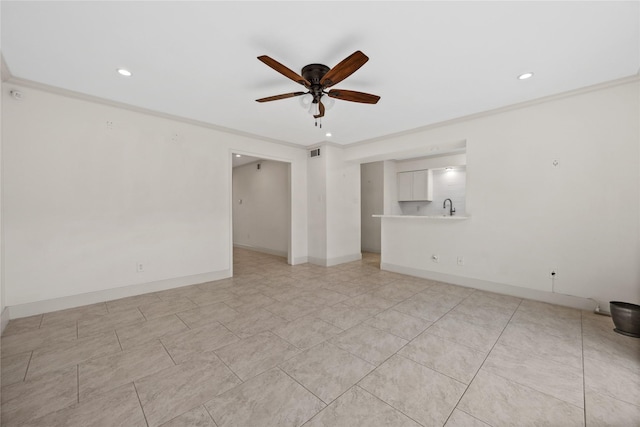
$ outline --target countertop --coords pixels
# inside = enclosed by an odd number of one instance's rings
[[[377,215],[375,214],[371,217],[380,218],[391,218],[414,219],[419,219],[440,220],[444,220],[448,221],[453,220],[465,220],[470,218],[467,216],[455,216],[457,215],[451,216],[447,215],[433,216],[406,215]]]

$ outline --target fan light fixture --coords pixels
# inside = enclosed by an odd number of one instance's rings
[[[309,93],[307,93],[299,98],[299,101],[302,108],[309,109],[310,106],[313,100],[313,95],[312,95]]]
[[[352,74],[370,59],[360,51],[356,51],[332,68],[322,64],[310,64],[303,67],[300,75],[273,59],[265,55],[259,56],[259,60],[284,76],[305,87],[306,91],[300,91],[288,93],[257,99],[257,103],[267,102],[294,97],[299,97],[300,106],[308,110],[316,120],[316,126],[322,127],[321,120],[327,110],[333,106],[335,99],[366,104],[375,104],[380,100],[379,96],[366,93],[339,89],[329,89]]]

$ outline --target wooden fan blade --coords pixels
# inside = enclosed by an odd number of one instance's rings
[[[303,77],[293,71],[277,61],[268,56],[264,55],[256,58],[258,59],[276,71],[280,73],[286,77],[306,87],[310,87],[311,83]]]
[[[267,102],[272,101],[289,98],[303,95],[307,93],[308,92],[292,92],[294,93],[290,93],[272,96],[259,99],[255,100],[258,102]]]
[[[324,88],[330,87],[340,82],[352,74],[368,61],[368,57],[360,51],[353,52],[353,54],[346,58],[326,73],[321,80],[320,83]]]
[[[312,116],[315,118],[319,118],[324,117],[325,113],[325,108],[322,102],[320,100],[319,105],[319,113],[320,114]]]
[[[333,98],[354,102],[364,103],[371,104],[375,104],[379,101],[380,97],[379,96],[361,92],[346,90],[335,89],[330,91],[326,94]]]

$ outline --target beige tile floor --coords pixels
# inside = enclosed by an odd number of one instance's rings
[[[572,309],[381,271],[377,255],[365,254],[363,261],[327,268],[310,265],[288,266],[282,258],[236,249],[234,278],[10,321],[2,339],[1,405],[3,426],[310,426],[450,426],[640,426],[640,341],[613,333],[611,319]]]

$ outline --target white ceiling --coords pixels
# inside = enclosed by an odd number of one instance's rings
[[[589,1],[551,2],[306,2],[244,2],[125,1],[25,2],[1,1],[2,51],[12,76],[265,137],[306,146],[327,140],[340,144],[349,144],[636,74],[640,67],[640,2]],[[370,57],[369,63],[335,87],[381,95],[378,105],[366,105],[337,100],[319,129],[295,98],[259,104],[254,99],[304,89],[255,59],[266,54],[299,73],[304,64],[322,63],[331,67],[358,49]],[[116,67],[126,67],[134,73],[130,79],[115,74]],[[516,77],[527,70],[536,73],[532,79],[520,82]]]

